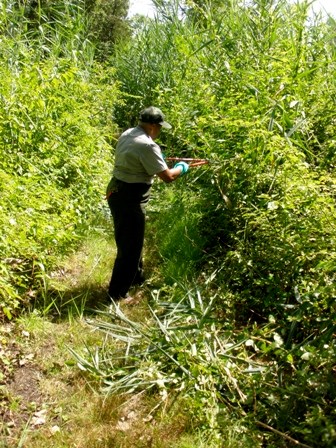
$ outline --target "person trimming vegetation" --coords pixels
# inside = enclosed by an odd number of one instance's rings
[[[167,122],[161,110],[153,106],[143,109],[140,113],[138,125],[125,131],[120,137],[116,145],[113,175],[107,187],[106,195],[113,219],[115,239],[117,247],[117,253],[108,290],[108,296],[115,301],[122,299],[130,299],[129,290],[132,286],[141,285],[144,281],[142,254],[145,229],[145,208],[150,196],[150,190],[155,174],[167,183],[172,182],[188,171],[189,167],[188,163],[181,161],[175,164],[173,168],[169,169],[159,146],[154,141],[159,135],[162,128],[171,129],[171,125]]]

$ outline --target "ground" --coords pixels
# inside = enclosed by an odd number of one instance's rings
[[[87,319],[95,319],[97,309],[106,309],[106,286],[110,275],[114,249],[104,232],[101,237],[88,242],[82,249],[66,260],[51,276],[47,292],[41,297],[42,301],[25,312],[14,322],[1,323],[0,333],[0,448],[136,448],[196,447],[188,442],[189,437],[185,432],[188,419],[171,404],[173,416],[162,414],[155,395],[147,397],[143,394],[120,397],[102,395],[100,388],[100,379],[89,376],[78,368],[71,350],[85,356],[86,347],[99,348],[103,340],[102,335],[92,330],[92,326],[88,325]],[[133,303],[122,305],[131,318],[143,319],[147,312],[146,293]],[[181,438],[187,442],[180,444]]]
[[[1,435],[6,444],[11,445],[11,441],[16,441],[23,427],[30,427],[39,426],[43,421],[43,404],[45,400],[40,387],[40,383],[43,373],[36,361],[36,355],[28,350],[24,339],[29,339],[29,333],[24,331],[19,334],[19,328],[13,323],[8,323],[0,329],[1,342],[0,355],[1,370],[0,397],[0,415],[2,424]]]

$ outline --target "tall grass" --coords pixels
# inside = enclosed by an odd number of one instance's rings
[[[103,185],[108,177],[109,145],[114,129],[111,119],[111,113],[114,103],[118,101],[118,90],[109,70],[101,73],[100,67],[92,67],[92,50],[85,38],[85,19],[81,14],[80,8],[68,2],[61,8],[45,10],[37,9],[33,20],[27,18],[27,10],[8,1],[1,11],[2,29],[0,69],[1,91],[0,113],[2,118],[0,141],[1,188],[2,192],[0,218],[3,234],[1,242],[1,276],[0,309],[10,319],[17,307],[30,301],[46,283],[44,278],[57,257],[72,248],[90,224],[90,216],[103,202]]]
[[[331,100],[335,94],[334,21],[309,16],[309,2],[293,2],[253,1],[246,7],[235,1],[228,2],[225,10],[210,2],[205,5],[188,4],[183,20],[170,8],[161,7],[158,17],[138,31],[131,44],[120,48],[113,63],[125,94],[125,105],[118,110],[117,119],[123,116],[125,125],[134,124],[139,107],[154,103],[163,109],[174,127],[171,133],[162,133],[161,140],[167,154],[210,158],[211,164],[207,171],[190,171],[184,181],[169,187],[171,192],[163,195],[159,185],[154,187],[155,201],[161,200],[159,217],[151,226],[151,242],[161,253],[162,269],[166,269],[168,283],[196,282],[221,295],[217,307],[218,319],[230,318],[232,328],[258,328],[261,340],[257,357],[277,363],[277,373],[260,382],[261,388],[255,396],[255,404],[247,408],[264,427],[265,421],[275,430],[314,446],[332,446],[335,438],[333,419],[334,381],[330,382],[335,354],[332,341],[335,313],[334,251],[335,227],[334,189],[335,179],[333,172],[335,131]],[[291,396],[288,406],[284,404],[286,395]],[[300,395],[299,405],[293,404]]]
[[[164,302],[153,295],[149,319],[138,324],[114,306],[96,327],[117,340],[121,351],[114,353],[107,344],[101,352],[88,346],[88,357],[82,356],[79,363],[114,392],[150,389],[165,404],[169,396],[181,393],[194,423],[201,426],[210,442],[220,447],[230,419],[234,418],[232,446],[240,430],[246,446],[279,446],[279,439],[302,446],[334,447],[335,438],[335,343],[335,249],[334,166],[335,134],[333,100],[335,96],[335,22],[308,17],[309,2],[255,0],[246,5],[234,0],[221,5],[216,2],[189,2],[181,17],[178,2],[159,2],[158,17],[139,26],[130,42],[122,43],[111,59],[111,67],[93,67],[91,46],[85,36],[85,23],[79,7],[69,2],[54,10],[37,9],[32,20],[26,20],[28,11],[7,1],[1,12],[1,38],[0,80],[2,84],[0,111],[2,119],[0,146],[2,200],[0,214],[3,236],[0,242],[1,257],[0,308],[10,319],[19,305],[37,295],[36,285],[44,286],[46,275],[58,255],[73,247],[102,199],[103,186],[108,176],[109,142],[114,142],[112,115],[121,128],[134,124],[141,108],[153,103],[162,108],[174,126],[172,132],[163,132],[161,138],[166,154],[209,158],[210,166],[193,170],[173,185],[154,184],[152,205],[148,206],[150,244],[145,255],[162,270],[156,293],[165,297]]]

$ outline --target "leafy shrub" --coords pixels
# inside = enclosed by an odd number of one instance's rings
[[[24,62],[18,62],[18,71],[11,71],[3,59],[0,74],[3,90],[0,110],[2,125],[0,140],[1,166],[1,187],[2,194],[0,220],[4,230],[1,247],[1,265],[3,270],[1,307],[9,319],[19,302],[24,303],[36,295],[34,291],[45,285],[45,274],[55,262],[56,257],[73,247],[90,223],[90,216],[95,213],[104,193],[104,186],[108,176],[109,142],[113,139],[113,125],[111,119],[111,111],[118,98],[118,90],[107,70],[104,75],[92,73],[90,78],[69,60],[49,60],[42,63],[34,62],[29,58]]]
[[[159,20],[145,22],[130,45],[117,52],[114,62],[122,85],[128,95],[116,118],[125,112],[126,124],[132,122],[139,107],[153,102],[163,109],[174,126],[171,133],[162,133],[161,138],[167,155],[209,158],[211,163],[205,171],[191,171],[166,194],[160,193],[160,213],[152,226],[155,230],[154,242],[162,254],[165,281],[192,282],[204,285],[210,297],[215,291],[221,296],[215,310],[224,327],[230,319],[230,329],[258,328],[261,343],[256,344],[258,358],[274,362],[277,367],[262,374],[259,384],[248,383],[243,391],[250,400],[246,409],[252,413],[252,396],[256,397],[256,418],[261,423],[267,421],[283,434],[288,433],[312,446],[334,446],[333,409],[334,396],[332,335],[335,327],[335,263],[334,154],[335,127],[331,101],[335,93],[334,61],[334,21],[324,22],[318,17],[308,18],[309,2],[293,3],[285,1],[255,1],[244,7],[233,1],[224,10],[215,3],[189,2],[183,19],[161,3]],[[139,62],[140,71],[135,72],[129,61]],[[140,61],[144,41],[148,50],[144,59]],[[316,436],[311,430],[314,421]],[[174,295],[172,301],[180,299]]]

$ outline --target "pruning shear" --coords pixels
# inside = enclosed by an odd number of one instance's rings
[[[181,161],[189,163],[190,168],[191,167],[195,167],[207,164],[209,164],[209,160],[205,159],[188,158],[170,157],[166,157],[167,162],[168,161],[172,161],[176,162]]]

